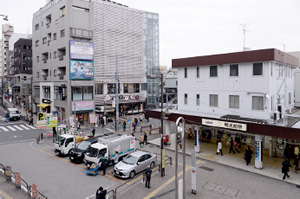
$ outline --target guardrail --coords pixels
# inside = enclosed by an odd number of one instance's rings
[[[31,197],[31,185],[28,185],[28,184],[25,180],[21,178],[21,187],[22,185],[25,189],[25,192],[26,190],[28,196]],[[6,167],[4,165],[0,163],[0,170],[1,168],[4,172],[4,177],[6,174]],[[40,198],[47,199],[47,197],[41,193],[39,192],[37,193],[39,194],[38,197]],[[15,172],[11,171],[12,176],[11,174],[11,176],[14,180],[14,184],[15,182]]]

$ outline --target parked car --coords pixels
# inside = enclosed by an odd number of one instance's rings
[[[70,154],[68,155],[70,155],[69,159],[73,162],[79,162],[77,163],[83,162],[84,156],[85,153],[87,149],[90,145],[98,142],[98,140],[99,136],[95,137],[93,137],[85,140],[80,143],[76,148],[71,149]]]
[[[156,164],[157,160],[157,156],[154,154],[147,152],[141,151],[137,151],[128,155],[120,162],[115,165],[114,170],[114,175],[123,178],[132,178],[138,173],[145,170],[149,164],[152,169]]]

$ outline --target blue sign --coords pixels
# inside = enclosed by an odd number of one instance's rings
[[[83,60],[94,60],[94,43],[92,42],[78,41],[70,40],[70,59]]]
[[[93,61],[84,61],[70,60],[70,79],[73,80],[93,80],[94,78],[94,65]]]

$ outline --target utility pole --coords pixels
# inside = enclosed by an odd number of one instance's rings
[[[74,135],[76,135],[76,131],[77,133],[76,128],[76,103],[74,102],[73,101],[74,105],[74,128],[73,126],[74,130]]]
[[[246,29],[246,26],[252,24],[250,23],[245,23],[243,24],[239,24],[242,26],[243,34],[243,51],[247,51],[246,50],[245,44],[246,32],[250,32]]]
[[[115,126],[116,132],[119,132],[119,108],[118,93],[119,86],[118,83],[119,83],[118,70],[117,55],[116,56],[116,74],[115,72],[116,80],[116,97],[115,101],[116,119]]]

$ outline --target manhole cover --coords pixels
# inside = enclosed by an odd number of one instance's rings
[[[208,167],[202,166],[201,166],[198,168],[209,171],[213,171],[214,169]]]

